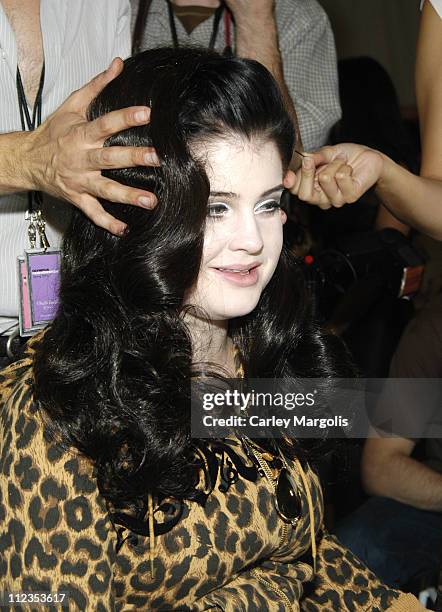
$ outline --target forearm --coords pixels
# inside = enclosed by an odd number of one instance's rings
[[[417,176],[413,174],[383,155],[384,168],[376,186],[376,191],[385,206],[402,222],[413,227],[437,240],[442,240],[442,180]]]
[[[421,157],[421,176],[442,178],[442,117],[441,113],[442,103],[442,21],[429,0],[424,3],[421,19],[416,54],[416,96],[418,109],[422,148]]]
[[[243,20],[236,23],[236,48],[237,56],[256,60],[265,66],[271,73],[277,82],[289,113],[295,126],[298,141],[296,146],[298,150],[302,149],[302,145],[298,121],[294,104],[285,81],[283,70],[283,65],[279,45],[278,35],[276,23],[273,16],[261,22]]]
[[[27,164],[27,153],[32,136],[29,132],[13,132],[0,135],[0,195],[23,191],[28,191],[34,189]]]
[[[423,510],[442,512],[442,475],[429,467],[410,457],[400,453],[390,453],[377,458],[376,462],[370,461],[363,462],[362,475],[363,484],[367,492],[373,495],[388,497]],[[385,469],[388,464],[388,470]]]
[[[392,228],[400,231],[403,235],[408,236],[410,232],[410,227],[402,222],[394,215],[381,203],[378,209],[375,222],[375,230],[381,230],[387,228]]]

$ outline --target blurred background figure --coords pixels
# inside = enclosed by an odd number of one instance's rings
[[[350,16],[340,1],[322,0],[335,29],[338,52],[344,60],[340,62],[340,85],[343,120],[333,129],[330,145],[303,159],[303,168],[286,181],[286,186],[304,202],[318,206],[311,212],[310,225],[317,251],[307,254],[306,266],[314,288],[325,325],[345,337],[364,376],[397,376],[412,377],[439,376],[442,359],[441,317],[442,313],[442,249],[439,241],[442,237],[442,30],[442,1],[421,1],[422,14],[419,20],[417,2],[355,3]],[[419,441],[434,418],[440,420],[441,402],[437,401],[432,415],[421,412],[421,423],[413,439],[401,437],[366,440],[362,456],[363,492],[360,477],[360,446],[354,447],[345,484],[331,486],[332,510],[330,522],[346,515],[372,495],[356,512],[338,524],[337,532],[370,566],[376,567],[391,584],[414,583],[415,592],[427,586],[436,587],[441,547],[440,463],[436,458],[440,440]],[[397,408],[398,418],[407,421],[423,407],[416,396]],[[370,59],[358,58],[363,52],[371,54],[390,68],[395,84],[401,88],[399,105],[385,70]],[[410,321],[397,348],[397,341],[414,308],[401,298],[412,298],[418,315]],[[411,96],[413,63],[416,63],[416,97]],[[419,154],[417,128],[421,134],[422,148]],[[404,283],[397,283],[400,267]],[[369,237],[369,227],[379,231]],[[415,36],[418,50],[414,59]],[[435,605],[424,599],[429,608]]]
[[[333,128],[330,138],[330,144],[350,142],[366,145],[383,152],[404,167],[414,172],[419,172],[419,143],[418,136],[404,120],[402,116],[398,96],[392,80],[386,69],[373,57],[360,57],[341,59],[338,64],[339,88],[342,111],[342,118]],[[330,223],[335,234],[358,230],[381,229],[388,227],[396,228],[407,236],[410,228],[396,219],[383,205],[379,198],[371,188],[359,201],[359,210],[354,207],[347,207],[331,210],[324,228]]]
[[[298,172],[296,177],[291,173],[286,179],[286,187],[304,201],[327,209],[354,202],[374,184],[384,204],[396,217],[437,240],[442,239],[442,210],[440,203],[442,192],[442,168],[441,159],[442,137],[442,117],[440,111],[442,100],[442,6],[439,0],[424,0],[418,38],[416,60],[416,95],[422,139],[422,159],[419,177],[408,171],[384,154],[371,148],[353,143],[346,143],[324,148],[304,158],[302,171]]]
[[[258,61],[267,67],[279,84],[289,110],[296,124],[298,121],[303,145],[309,151],[326,143],[331,127],[340,117],[335,42],[327,14],[316,0],[131,0],[134,38],[134,51],[165,45],[198,45]]]
[[[421,275],[423,259],[410,242],[403,237],[409,235],[410,229],[386,209],[373,187],[362,195],[355,206],[346,206],[325,211],[308,207],[308,223],[315,247],[310,251],[315,260],[307,266],[313,279],[319,315],[330,329],[343,336],[349,346],[362,374],[368,377],[384,377],[388,375],[389,364],[403,329],[413,313],[412,302],[400,298],[414,292],[419,285],[414,282],[409,293],[400,290],[408,267],[418,268]],[[339,86],[343,117],[333,128],[330,140],[332,145],[342,142],[365,143],[389,156],[402,166],[416,172],[419,166],[419,143],[402,119],[398,98],[392,81],[386,70],[374,58],[359,57],[339,60]],[[305,219],[306,205],[301,205]]]
[[[434,438],[435,433],[440,432],[442,423],[441,414],[442,398],[440,390],[428,396],[418,384],[414,387],[408,385],[405,393],[395,386],[396,382],[392,381],[391,385],[386,385],[371,417],[373,423],[388,423],[390,431],[380,430],[365,441],[361,462],[362,480],[365,491],[371,496],[352,514],[339,523],[334,530],[339,539],[392,587],[413,589],[421,581],[436,585],[442,557],[442,440]],[[408,324],[392,360],[390,374],[391,379],[442,379],[442,294],[429,307],[425,308]],[[404,435],[405,429],[413,438]]]

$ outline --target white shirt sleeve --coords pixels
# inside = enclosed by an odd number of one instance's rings
[[[131,51],[131,35],[130,31],[131,15],[131,8],[129,0],[120,0],[119,5],[119,9],[117,29],[117,34],[114,43],[114,57],[118,56],[124,59],[130,55]]]

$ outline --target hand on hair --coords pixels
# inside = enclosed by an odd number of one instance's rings
[[[289,170],[284,183],[285,187],[305,202],[316,205],[323,209],[328,209],[332,207],[340,207],[347,203],[355,202],[371,187],[381,178],[384,163],[382,153],[361,145],[346,143],[333,146],[326,146],[313,153],[304,154],[301,168],[295,173]]]
[[[30,133],[24,159],[24,164],[29,175],[31,188],[43,191],[69,202],[81,209],[95,224],[115,234],[122,234],[126,225],[106,212],[99,202],[98,198],[120,203],[131,204],[152,209],[156,204],[156,198],[152,193],[122,185],[101,175],[101,169],[159,165],[154,149],[137,147],[103,147],[104,141],[112,135],[130,127],[147,123],[150,115],[148,107],[131,107],[111,112],[91,122],[87,121],[86,114],[89,104],[107,84],[122,71],[123,61],[116,57],[107,70],[97,76],[83,87],[75,92],[49,117],[35,131]]]

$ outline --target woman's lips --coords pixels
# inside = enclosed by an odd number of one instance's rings
[[[240,286],[245,287],[252,286],[256,284],[258,280],[258,269],[261,264],[258,264],[248,270],[235,271],[234,273],[231,269],[219,268],[212,268],[216,273],[226,280]]]

